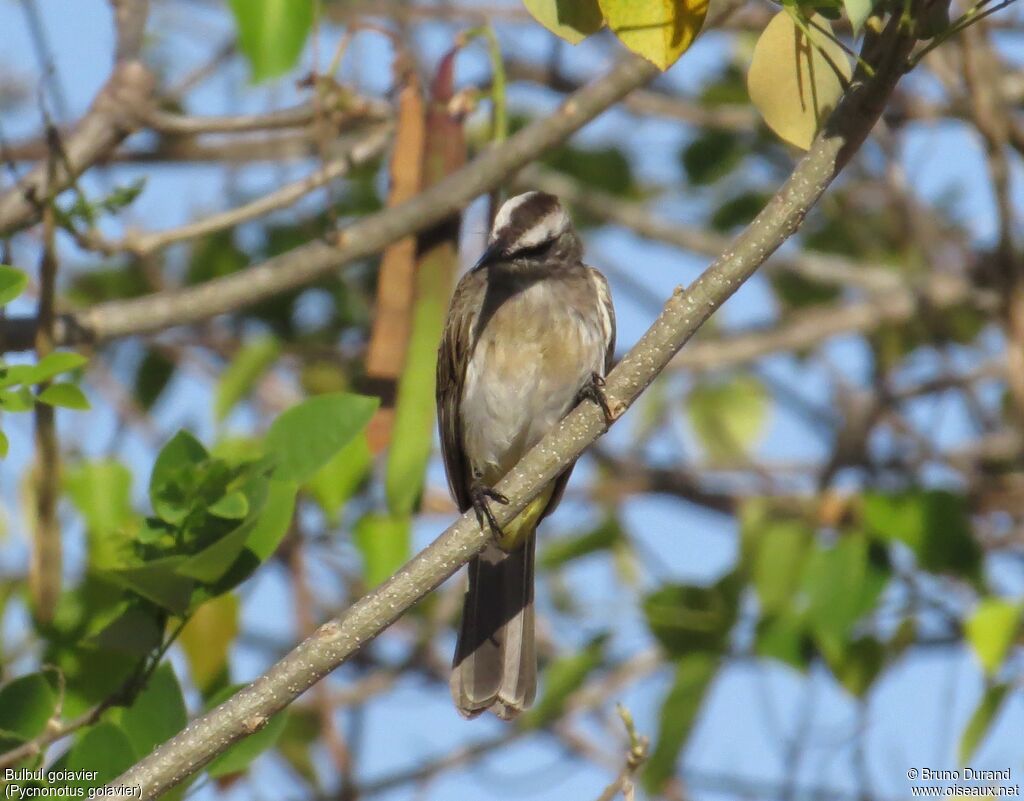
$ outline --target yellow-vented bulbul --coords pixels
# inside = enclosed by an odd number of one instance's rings
[[[508,199],[497,213],[484,255],[456,286],[437,359],[437,401],[441,443],[450,489],[461,511],[473,508],[481,525],[490,525],[496,539],[469,563],[469,582],[450,684],[454,701],[461,714],[470,718],[488,709],[508,720],[530,705],[536,692],[533,603],[533,573],[536,525],[557,506],[571,471],[571,465],[502,530],[497,526],[487,501],[508,502],[492,489],[517,462],[584,397],[595,400],[610,417],[601,387],[614,350],[615,318],[607,282],[601,273],[582,262],[582,244],[558,198],[544,192],[530,192]]]

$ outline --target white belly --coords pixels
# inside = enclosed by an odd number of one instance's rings
[[[550,291],[551,287],[541,281],[506,301],[492,316],[478,340],[467,368],[461,404],[464,446],[472,467],[488,485],[497,482],[515,463],[571,410],[581,389],[593,373],[604,374],[605,346],[596,309],[580,310],[565,302],[564,293]]]

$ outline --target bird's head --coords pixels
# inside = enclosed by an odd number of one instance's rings
[[[580,260],[582,247],[568,214],[554,195],[538,191],[532,191],[510,198],[501,206],[495,218],[486,249],[476,264],[476,268],[498,261],[515,265],[534,265],[544,262],[553,265],[576,263]]]

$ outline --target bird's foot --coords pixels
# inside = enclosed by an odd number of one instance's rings
[[[610,426],[615,420],[609,405],[605,390],[606,383],[604,377],[594,371],[587,382],[580,390],[577,396],[578,403],[584,400],[590,400],[599,406],[603,413],[606,426]]]
[[[472,505],[481,529],[485,529],[485,521],[494,536],[500,540],[503,535],[502,529],[495,518],[488,503],[488,498],[504,505],[509,504],[509,498],[492,488],[483,484],[479,479],[475,479],[470,488],[470,493]]]

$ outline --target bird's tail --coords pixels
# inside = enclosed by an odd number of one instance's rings
[[[534,639],[534,567],[535,533],[530,531],[519,548],[506,552],[491,544],[469,563],[469,585],[465,596],[463,614],[450,683],[453,699],[462,716],[471,718],[490,708],[502,719],[512,719],[532,703],[536,692],[537,666]]]

